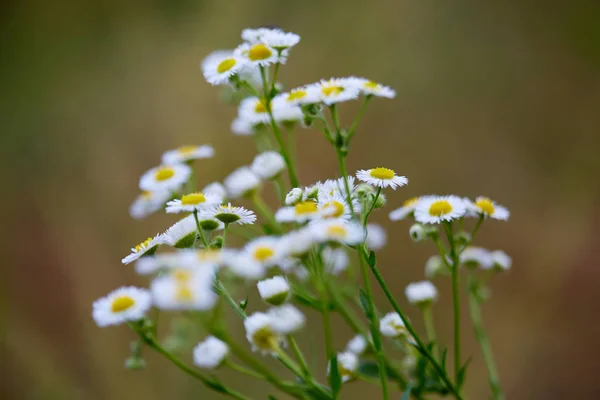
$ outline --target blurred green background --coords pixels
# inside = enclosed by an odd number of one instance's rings
[[[391,244],[381,253],[381,268],[405,306],[403,288],[408,282],[422,278],[424,262],[435,248],[411,244],[407,234],[409,223],[389,223],[386,213],[408,197],[425,193],[485,194],[511,208],[510,223],[489,222],[481,233],[479,244],[506,250],[514,259],[513,269],[492,282],[493,295],[483,312],[497,357],[501,378],[509,399],[599,399],[597,340],[600,334],[599,256],[600,188],[600,4],[596,1],[549,2],[535,1],[265,1],[27,1],[4,1],[0,18],[2,132],[0,142],[4,186],[2,208],[3,284],[2,399],[129,399],[214,398],[199,385],[153,354],[143,373],[123,369],[132,335],[126,328],[98,329],[90,318],[91,302],[119,285],[145,283],[119,261],[134,243],[165,228],[175,219],[160,215],[137,223],[128,217],[128,206],[137,193],[138,175],[158,162],[162,151],[184,144],[211,143],[218,156],[199,165],[199,184],[225,177],[233,168],[250,162],[255,152],[251,138],[233,136],[228,128],[236,109],[218,102],[218,91],[203,80],[198,62],[213,49],[236,47],[241,29],[273,23],[303,36],[279,77],[289,87],[332,76],[359,75],[383,82],[398,90],[396,100],[375,100],[358,130],[349,159],[350,170],[385,165],[410,178],[410,186],[389,195],[389,209],[373,214],[389,231]],[[302,183],[337,175],[335,155],[317,131],[307,130],[298,133]],[[468,320],[464,319],[466,354],[473,355],[467,388],[470,399],[486,399],[488,392],[485,369]],[[435,311],[442,340],[451,343],[449,282],[439,281],[441,300]],[[378,389],[356,382],[345,390],[343,398],[379,397]],[[310,322],[300,343],[320,346],[318,321]],[[265,399],[265,387],[235,376],[234,383]],[[335,326],[340,349],[350,337],[348,329]],[[344,106],[342,116],[348,121],[358,104]],[[378,307],[389,309],[378,290]],[[419,314],[409,308],[410,314],[421,328]]]

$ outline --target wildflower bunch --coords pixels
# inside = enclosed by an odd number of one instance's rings
[[[395,98],[394,89],[361,77],[332,78],[284,91],[277,76],[301,38],[296,34],[268,28],[243,30],[243,43],[233,50],[213,52],[200,65],[208,83],[235,91],[241,99],[232,129],[235,134],[252,135],[260,152],[252,162],[233,171],[220,182],[210,182],[198,191],[193,172],[195,162],[205,163],[215,152],[209,145],[185,146],[165,152],[159,165],[145,172],[138,183],[142,192],[130,208],[132,217],[139,219],[161,210],[181,217],[170,227],[133,247],[122,263],[135,263],[135,272],[149,279],[148,289],[125,286],[94,302],[92,316],[99,326],[127,324],[138,336],[126,365],[132,368],[143,367],[142,349],[153,349],[210,389],[237,399],[251,398],[205,370],[227,368],[270,383],[278,390],[298,399],[337,399],[345,386],[358,379],[379,385],[383,399],[400,398],[392,391],[403,391],[402,398],[438,395],[462,399],[466,365],[461,350],[459,273],[468,274],[467,293],[471,318],[487,364],[493,398],[503,398],[489,343],[482,325],[480,307],[490,293],[485,284],[492,275],[511,268],[510,256],[501,251],[489,251],[472,245],[475,237],[485,220],[507,220],[510,212],[485,196],[471,200],[455,195],[426,195],[412,198],[388,214],[392,221],[413,220],[409,233],[413,241],[433,243],[438,252],[424,265],[427,280],[408,284],[405,292],[408,302],[422,310],[426,331],[421,337],[403,311],[382,275],[375,253],[389,241],[383,227],[371,222],[371,215],[386,205],[386,192],[403,188],[409,180],[389,167],[375,167],[348,174],[345,162],[360,120],[373,98]],[[334,151],[339,165],[339,176],[304,186],[300,180],[292,148],[295,128],[318,128]],[[433,309],[440,295],[431,280],[449,278],[454,308],[453,375],[446,364],[448,351],[435,335]],[[327,377],[318,377],[295,338],[322,329],[325,353],[317,362],[327,367]],[[159,337],[157,326],[162,313],[187,321],[203,330],[191,345],[184,346],[189,333],[175,328],[164,338]],[[332,314],[338,314],[354,333],[344,350],[335,347],[333,339],[338,327],[331,323]],[[338,109],[347,101],[361,101],[360,109],[349,126],[342,124]],[[273,188],[281,204],[272,209],[263,199],[262,192]],[[390,304],[375,304],[373,278]],[[321,315],[320,326],[307,327],[307,312]],[[269,368],[263,359],[275,358],[288,373]],[[246,345],[233,331],[244,329]],[[233,321],[224,317],[229,311],[238,317]],[[179,358],[184,353],[193,365]]]

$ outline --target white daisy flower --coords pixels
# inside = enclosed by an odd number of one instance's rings
[[[375,224],[367,224],[366,228],[367,230],[367,234],[365,244],[371,249],[375,250],[379,250],[385,246],[387,242],[387,234],[385,230],[381,225]]]
[[[253,211],[248,210],[243,207],[235,207],[229,203],[226,205],[222,205],[204,210],[200,213],[203,218],[214,218],[226,224],[236,223],[239,224],[253,224],[256,220],[256,216]]]
[[[405,289],[405,294],[408,300],[411,304],[422,305],[430,304],[436,300],[438,296],[438,292],[435,286],[429,281],[422,281],[409,284]]]
[[[157,234],[154,238],[150,237],[133,248],[131,249],[131,253],[121,260],[123,264],[128,264],[138,259],[143,256],[153,255],[156,251],[159,245],[164,244],[165,242],[164,238],[160,235]]]
[[[418,203],[415,208],[414,215],[416,220],[421,223],[428,224],[437,224],[443,221],[451,221],[463,217],[466,212],[466,206],[464,200],[454,195],[448,196],[425,196],[420,198]]]
[[[425,268],[425,276],[430,279],[441,276],[448,275],[449,271],[441,256],[437,255],[433,255],[426,261]]]
[[[379,167],[373,169],[357,171],[356,175],[358,179],[371,185],[383,188],[390,187],[394,190],[398,187],[404,186],[408,183],[408,179],[403,176],[397,176],[392,169]]]
[[[259,351],[264,354],[275,353],[283,342],[282,336],[273,330],[272,321],[272,317],[265,313],[257,312],[250,315],[244,320],[244,324],[247,339],[252,346],[253,351]]]
[[[209,269],[180,269],[172,269],[169,274],[160,276],[154,279],[151,284],[151,290],[154,304],[160,309],[173,311],[178,310],[208,310],[213,308],[217,301],[218,295],[212,290],[213,275],[213,271]]]
[[[280,51],[260,42],[255,43],[243,43],[234,50],[234,55],[239,56],[245,60],[245,62],[253,66],[264,66],[262,67],[277,63],[285,64],[287,56],[287,51]]]
[[[150,191],[178,191],[188,180],[192,171],[188,165],[184,164],[178,164],[174,165],[166,165],[155,167],[149,170],[142,175],[139,182],[139,186],[141,190]]]
[[[163,239],[169,246],[177,248],[189,248],[195,243],[197,234],[197,226],[193,215],[189,215],[182,219],[167,229],[163,235]]]
[[[320,216],[319,208],[317,203],[312,201],[304,201],[298,203],[293,206],[284,207],[279,209],[275,214],[275,218],[277,222],[295,222],[302,223],[312,219],[319,218]]]
[[[408,216],[413,214],[415,208],[419,200],[419,197],[413,197],[408,199],[404,202],[402,206],[394,210],[389,213],[389,219],[393,221],[403,220]]]
[[[271,31],[265,32],[261,35],[259,40],[263,43],[277,50],[278,51],[282,51],[290,48],[297,44],[300,40],[300,36],[294,33],[289,32],[285,32],[278,30],[269,30]]]
[[[236,135],[243,136],[253,135],[255,132],[255,128],[256,124],[255,124],[249,119],[241,117],[236,117],[232,122],[230,127],[232,132]]]
[[[163,269],[169,269],[177,267],[181,267],[184,263],[182,259],[182,255],[179,251],[174,253],[162,253],[151,256],[141,258],[136,262],[135,267],[136,272],[141,275],[151,275]]]
[[[302,200],[303,193],[302,189],[298,188],[294,188],[286,195],[285,200],[285,204],[288,206],[292,206],[296,204]]]
[[[322,252],[322,258],[327,272],[331,274],[336,276],[346,270],[348,266],[350,261],[349,257],[347,253],[344,249],[340,248],[336,248],[326,247]]]
[[[128,321],[136,321],[142,319],[147,311],[152,307],[152,300],[150,294],[147,290],[129,286],[131,287],[122,287],[97,300],[93,304],[92,316],[96,324],[100,327],[105,327],[111,325],[118,325]]]
[[[197,344],[193,350],[193,360],[195,365],[201,368],[212,369],[218,368],[223,362],[228,355],[229,351],[229,348],[227,344],[214,336],[209,336],[204,341]]]
[[[476,200],[474,203],[468,199],[465,199],[468,211],[473,214],[477,216],[482,215],[488,218],[507,221],[509,217],[510,213],[508,209],[496,203],[489,198],[480,196],[476,198]]]
[[[358,356],[362,355],[367,349],[369,344],[365,336],[361,334],[357,334],[347,343],[346,347],[346,351],[357,355]]]
[[[271,320],[271,326],[276,333],[283,335],[289,335],[294,333],[301,329],[305,324],[306,318],[300,310],[291,304],[285,304],[269,309],[267,313]]]
[[[318,82],[307,86],[307,91],[314,91],[318,94],[320,102],[321,102],[329,106],[338,103],[355,99],[359,96],[359,90],[355,87],[351,85],[345,80],[337,78],[331,78],[331,79]]]
[[[243,70],[246,64],[246,60],[244,58],[233,52],[228,52],[218,51],[211,54],[204,59],[201,65],[204,77],[209,84],[216,85],[228,84],[233,76],[237,74]]]
[[[344,383],[354,379],[358,372],[359,364],[359,360],[357,355],[353,352],[345,351],[347,352],[337,353],[337,361],[338,371],[342,381]],[[330,372],[330,365],[328,365],[328,375]]]
[[[184,250],[179,252],[181,255],[182,263],[193,268],[200,268],[207,267],[212,268],[215,272],[223,263],[223,251],[215,249],[193,249],[191,250]]]
[[[245,41],[252,43],[260,42],[262,37],[266,34],[273,33],[284,32],[280,29],[276,28],[270,28],[262,27],[260,28],[249,28],[243,29],[241,34],[241,38]]]
[[[359,91],[365,95],[371,95],[381,97],[390,98],[394,98],[396,95],[396,91],[389,87],[373,81],[363,78],[358,78],[354,77],[352,78],[348,78],[352,85],[354,85]]]
[[[409,234],[412,240],[416,242],[420,242],[425,240],[426,238],[427,240],[428,231],[423,225],[419,223],[416,223],[411,226],[409,230]]]
[[[231,250],[223,253],[223,262],[235,276],[248,280],[256,280],[261,279],[265,276],[266,270],[264,265],[248,257],[247,253],[240,251],[235,251]]]
[[[240,167],[231,173],[224,181],[224,186],[226,187],[229,198],[234,199],[246,195],[255,189],[258,188],[261,182],[260,178],[248,167]]]
[[[321,218],[339,218],[349,220],[352,218],[352,211],[348,205],[347,200],[339,191],[326,191],[321,188],[318,197],[318,207]],[[353,210],[356,212],[360,211],[360,205],[357,199],[352,199]]]
[[[164,204],[172,198],[171,192],[162,190],[164,191],[143,191],[130,206],[129,211],[131,217],[137,219],[141,219],[159,210],[164,207]]]
[[[260,124],[268,124],[270,121],[270,117],[265,99],[251,96],[243,99],[238,107],[238,119],[245,121],[249,125],[254,126]]]
[[[325,242],[330,241],[344,243],[348,245],[356,245],[364,241],[366,233],[364,228],[357,222],[349,222],[342,219],[337,219],[333,220],[326,220],[316,222],[310,226],[317,241]]]
[[[270,305],[282,305],[287,299],[290,292],[290,286],[286,279],[282,276],[278,275],[258,282],[257,287],[261,298]]]
[[[496,268],[504,271],[510,269],[512,265],[512,258],[508,254],[501,250],[496,250],[491,252],[491,256],[493,261],[493,266]]]
[[[251,168],[252,172],[262,179],[268,180],[273,179],[279,175],[279,173],[285,169],[285,162],[282,156],[278,152],[272,151],[267,151],[257,155],[254,159]]]
[[[196,192],[184,195],[179,199],[172,200],[167,203],[166,212],[169,213],[177,213],[186,212],[190,213],[196,211],[209,207],[218,205],[222,202],[222,198],[217,195],[209,193]]]
[[[493,265],[493,261],[491,253],[486,249],[479,247],[469,246],[462,251],[460,255],[460,263],[468,267],[474,267],[481,266],[482,269],[490,269]]]
[[[279,237],[269,236],[263,236],[251,240],[244,246],[243,251],[247,257],[267,267],[275,266],[284,255],[281,249],[281,243]]]
[[[390,312],[380,319],[380,331],[383,336],[395,338],[401,336],[405,335],[407,332],[406,328],[399,314],[395,312]]]
[[[290,232],[280,238],[280,245],[283,252],[289,256],[296,257],[300,257],[309,252],[312,247],[316,244],[315,238],[310,228],[302,228]]]
[[[291,90],[290,92],[282,93],[278,95],[273,99],[273,103],[281,103],[289,105],[301,105],[319,103],[321,98],[318,91],[315,87],[311,88],[304,87],[300,87]]]
[[[215,195],[223,199],[225,199],[227,195],[227,193],[226,189],[221,183],[217,182],[213,182],[207,185],[206,185],[202,191],[202,193],[209,193],[213,195]]]
[[[162,156],[161,162],[165,165],[170,165],[183,163],[194,160],[199,159],[209,158],[213,157],[214,153],[214,149],[208,145],[202,145],[198,146],[182,146],[176,149],[165,152]]]
[[[304,121],[304,114],[301,107],[294,105],[290,105],[286,103],[279,101],[273,100],[271,103],[272,114],[275,121],[281,124],[292,124],[296,122]]]

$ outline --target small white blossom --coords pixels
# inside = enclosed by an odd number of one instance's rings
[[[429,281],[422,281],[418,282],[415,282],[408,285],[405,290],[405,294],[409,302],[413,304],[421,305],[430,303],[434,302],[437,298],[438,292],[435,286]]]
[[[390,312],[380,319],[380,331],[384,336],[389,337],[398,337],[406,334],[406,327],[399,314],[394,312]]]
[[[245,195],[258,188],[261,182],[260,178],[248,167],[241,167],[231,173],[224,181],[224,185],[226,188],[229,198],[234,199]]]
[[[198,218],[214,218],[226,224],[236,223],[239,224],[253,224],[256,220],[256,216],[253,211],[248,210],[243,207],[232,206],[230,202],[226,205],[221,205],[202,210]]]
[[[194,160],[199,159],[209,158],[213,157],[214,153],[213,147],[206,145],[201,145],[197,146],[182,146],[176,149],[165,152],[162,156],[162,163],[165,165],[170,165],[183,163]]]
[[[137,219],[141,219],[163,208],[166,202],[172,198],[171,192],[162,190],[160,191],[143,191],[130,206],[129,211],[131,217]]]
[[[274,305],[280,305],[286,301],[290,292],[290,288],[289,284],[286,279],[282,276],[278,275],[258,282],[257,286],[260,296],[264,300],[269,304]]]
[[[285,169],[285,162],[282,156],[278,152],[272,151],[266,151],[256,156],[251,166],[251,170],[258,176],[263,179],[268,180],[275,178],[279,173]]]
[[[479,196],[481,197],[477,197],[475,202],[473,202],[468,199],[464,199],[466,204],[469,215],[477,216],[481,215],[485,217],[505,221],[509,219],[510,213],[508,209],[496,203],[489,198]]]
[[[146,191],[179,191],[183,185],[188,181],[192,171],[188,165],[184,164],[177,164],[173,165],[164,165],[152,168],[144,173],[141,177],[139,183],[140,189]]]
[[[363,354],[367,349],[369,344],[365,336],[361,334],[357,334],[347,343],[346,350],[355,354],[359,356]]]
[[[379,250],[385,246],[387,242],[387,233],[381,225],[375,224],[367,224],[366,228],[367,230],[366,243],[369,248],[375,250]]]
[[[289,335],[298,331],[304,326],[306,318],[302,312],[294,306],[290,304],[285,304],[270,309],[267,313],[271,319],[271,326],[276,333],[283,335]]]
[[[359,364],[359,360],[357,355],[352,352],[347,351],[345,352],[337,354],[337,361],[338,371],[341,378],[342,382],[347,382],[355,378],[358,370]],[[329,374],[331,366],[329,364],[328,369],[328,374]]]
[[[218,205],[222,202],[222,198],[220,196],[209,193],[196,192],[184,195],[179,199],[172,200],[167,203],[166,212],[171,213],[192,212],[201,210],[205,208]]]
[[[448,196],[425,196],[420,198],[416,206],[414,213],[415,219],[419,222],[425,224],[438,224],[444,221],[451,221],[463,217],[466,212],[466,206],[462,198],[452,195]]]
[[[302,200],[303,193],[302,189],[298,188],[294,188],[286,195],[285,200],[285,204],[289,206],[292,206],[296,204]]]
[[[102,327],[121,324],[128,321],[136,321],[142,319],[147,311],[152,307],[152,300],[150,294],[147,290],[129,286],[130,287],[122,287],[97,300],[93,304],[92,316],[98,326]]]
[[[123,264],[128,264],[138,259],[143,256],[150,255],[154,254],[156,250],[161,244],[165,244],[165,238],[161,235],[157,235],[153,238],[150,237],[133,248],[131,249],[131,253],[121,260]]]
[[[512,264],[512,260],[510,256],[508,254],[501,250],[496,250],[491,252],[491,256],[493,261],[493,266],[501,270],[507,270],[511,268]]]
[[[214,336],[209,336],[204,341],[197,344],[193,351],[193,359],[195,365],[201,368],[214,369],[220,366],[229,353],[229,348],[227,344]]]
[[[234,51],[227,51],[219,50],[208,55],[201,64],[201,67],[205,80],[212,85],[217,85],[228,84],[231,78],[240,73],[246,67],[246,60],[233,52]]]
[[[493,261],[491,253],[486,249],[479,247],[469,246],[462,251],[460,255],[460,262],[465,265],[475,267],[479,266],[483,269],[490,269],[493,265]]]
[[[259,351],[264,354],[274,353],[284,341],[281,335],[274,331],[272,324],[272,317],[265,313],[257,312],[250,315],[244,320],[244,325],[246,332],[246,336],[254,351]]]
[[[206,185],[202,191],[202,193],[211,194],[220,197],[221,199],[225,199],[227,195],[227,192],[225,188],[221,183],[217,182],[213,182],[207,185]]]
[[[412,215],[419,200],[419,197],[414,197],[405,201],[402,206],[390,212],[389,216],[390,220],[395,221],[401,220],[406,218],[407,216]]]
[[[394,190],[398,187],[404,186],[408,183],[408,179],[403,176],[399,176],[392,170],[387,168],[380,167],[372,169],[357,171],[356,175],[359,180],[374,186],[384,188],[389,187]]]
[[[338,275],[342,272],[346,270],[350,260],[348,255],[346,251],[342,248],[336,248],[326,247],[322,252],[322,258],[327,272],[331,273],[333,275]]]

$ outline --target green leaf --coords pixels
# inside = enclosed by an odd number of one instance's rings
[[[359,289],[359,293],[360,303],[363,310],[367,318],[370,320],[373,312],[371,308],[370,303],[365,292],[361,289]]]
[[[407,385],[407,386],[401,399],[402,400],[407,400],[409,399],[412,387],[411,385],[412,385],[410,381]]]
[[[212,379],[214,380],[206,380],[205,383],[208,387],[218,392],[222,393],[226,393],[228,392],[226,388],[216,379]]]
[[[342,384],[342,380],[339,371],[338,366],[337,355],[335,355],[330,359],[330,363],[329,380],[333,399],[337,398],[341,388]]]
[[[376,255],[374,251],[370,251],[370,252],[367,259],[368,265],[373,268],[376,264]]]
[[[464,383],[466,378],[466,372],[467,368],[471,361],[470,357],[465,364],[460,368],[457,374],[457,381],[456,385],[459,390],[460,390]]]

